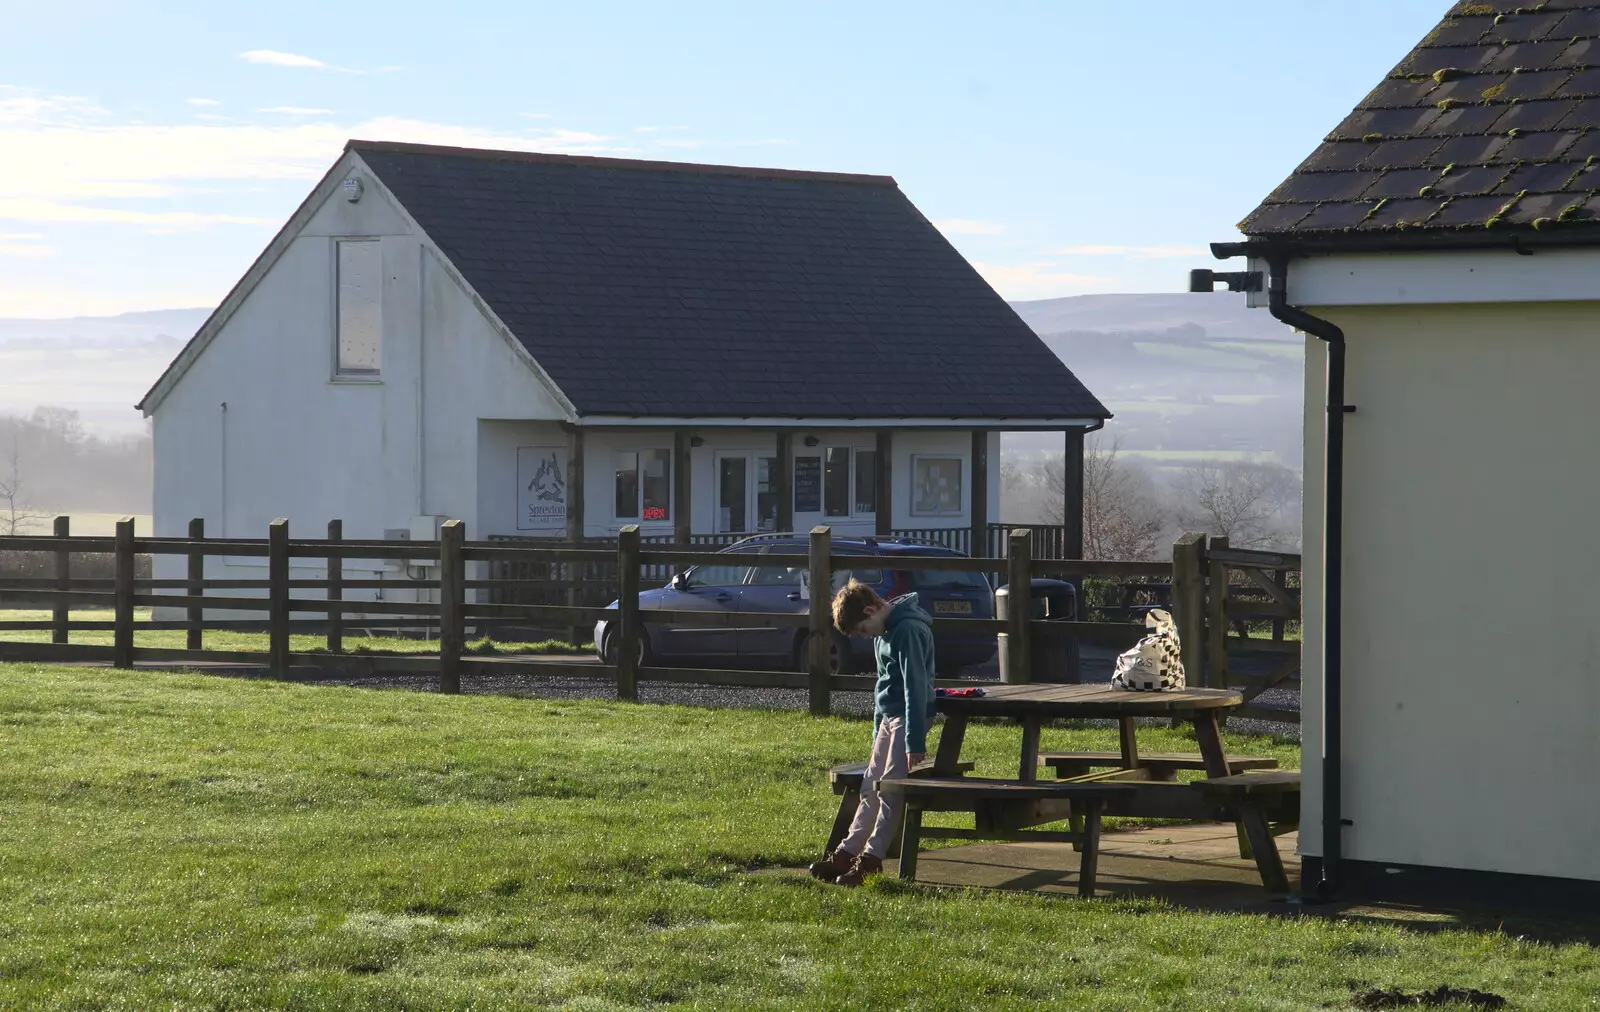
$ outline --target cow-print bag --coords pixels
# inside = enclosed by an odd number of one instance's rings
[[[1185,687],[1185,675],[1181,659],[1181,648],[1175,624],[1169,612],[1153,608],[1146,616],[1146,627],[1149,632],[1134,647],[1118,656],[1111,683],[1113,687],[1131,691],[1168,691]]]

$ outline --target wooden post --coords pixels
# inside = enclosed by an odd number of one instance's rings
[[[439,600],[440,632],[440,692],[447,694],[460,694],[461,658],[465,644],[465,563],[463,555],[466,528],[461,520],[449,520],[442,525],[440,533],[440,577]]]
[[[989,521],[988,498],[989,472],[988,433],[982,430],[974,430],[971,434],[971,479],[970,498],[971,534],[968,554],[973,557],[982,557],[987,540],[987,532]]]
[[[268,547],[269,611],[269,644],[268,659],[269,677],[286,678],[288,673],[290,641],[289,613],[289,520],[280,518],[272,521],[269,527]]]
[[[692,458],[691,433],[683,428],[674,431],[673,472],[673,493],[674,543],[679,546],[689,546],[692,535]]]
[[[777,467],[778,472],[774,479],[774,489],[778,502],[778,512],[776,527],[777,533],[793,533],[794,523],[794,502],[792,484],[794,467],[793,432],[780,430],[776,435]]]
[[[63,547],[56,552],[55,566],[56,590],[65,592],[71,590],[71,578],[70,517],[64,515],[54,518],[54,535],[64,540]],[[69,643],[70,607],[66,601],[58,601],[52,608],[52,643],[62,644]]]
[[[1206,685],[1223,689],[1228,686],[1228,668],[1227,641],[1229,626],[1226,609],[1228,597],[1228,569],[1224,563],[1210,561],[1208,567],[1206,626],[1207,647],[1205,665]],[[1229,548],[1227,537],[1211,537],[1208,551],[1217,551]]]
[[[640,574],[640,530],[638,525],[631,524],[621,527],[618,537],[618,626],[616,636],[617,685],[618,699],[637,703],[638,697],[638,664],[642,634],[639,606]]]
[[[1007,572],[1009,592],[1006,669],[1009,682],[1020,684],[1032,682],[1030,639],[1031,603],[1031,534],[1027,530],[1019,529],[1010,532],[1007,543]]]
[[[1067,429],[1064,436],[1063,542],[1062,557],[1075,560],[1084,558],[1084,467],[1085,433],[1082,428]]]
[[[1189,531],[1173,545],[1173,612],[1178,634],[1187,684],[1194,686],[1209,686],[1209,681],[1205,665],[1206,645],[1204,641],[1205,621],[1205,535]]]
[[[831,528],[818,525],[811,530],[808,575],[809,593],[808,680],[810,713],[814,716],[828,716],[831,712],[831,686],[832,668],[829,658],[831,650],[833,624],[831,604]]]
[[[893,469],[894,438],[892,430],[880,430],[876,435],[877,461],[877,481],[875,534],[880,537],[891,537],[893,529]]]
[[[343,597],[343,556],[331,552],[326,561],[327,583],[326,599],[331,602],[341,602]],[[327,648],[331,654],[343,654],[344,613],[342,607],[333,607],[328,611]],[[331,546],[342,541],[342,519],[329,520],[327,531],[327,539]]]
[[[581,547],[585,536],[585,434],[582,428],[572,428],[567,475],[567,540],[573,548]],[[565,593],[567,606],[574,607],[580,603],[579,583],[585,568],[583,564],[567,562],[556,567],[566,582]],[[575,623],[568,628],[568,640],[576,647],[582,644],[584,634],[580,623]]]
[[[115,528],[114,621],[113,668],[130,669],[134,667],[134,605],[135,587],[134,520],[130,517],[118,521]]]
[[[185,593],[192,598],[204,596],[205,555],[202,550],[194,549],[187,554],[187,583]],[[191,604],[187,609],[186,650],[203,650],[203,605]],[[205,522],[203,518],[192,518],[188,526],[188,539],[198,541],[205,539]]]

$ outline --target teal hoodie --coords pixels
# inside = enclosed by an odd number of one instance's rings
[[[926,735],[929,722],[935,712],[934,678],[935,670],[934,643],[930,615],[920,607],[917,593],[911,593],[892,599],[884,634],[874,640],[878,675],[875,690],[874,733],[884,717],[904,718],[908,753],[926,753]]]

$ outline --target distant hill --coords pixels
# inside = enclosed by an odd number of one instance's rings
[[[1300,454],[1303,340],[1261,310],[1246,309],[1242,294],[1212,294],[1095,295],[1012,303],[1017,312],[1117,415],[1107,430],[1134,453],[1168,465],[1209,453],[1270,455],[1297,466]],[[54,320],[0,319],[0,413],[27,414],[38,403],[77,408],[90,428],[107,433],[141,431],[144,424],[132,407],[211,312],[197,308]],[[1059,436],[1016,435],[1006,440],[1009,453],[1059,450]]]

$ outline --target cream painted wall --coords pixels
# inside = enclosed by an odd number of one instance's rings
[[[1316,311],[1343,327],[1348,339],[1348,401],[1359,408],[1347,421],[1344,588],[1344,773],[1345,855],[1356,860],[1600,880],[1600,814],[1593,777],[1600,764],[1600,550],[1600,474],[1592,464],[1599,428],[1592,382],[1600,361],[1600,302],[1553,304],[1342,308]],[[1311,477],[1320,472],[1321,354],[1307,354],[1307,504],[1319,501]],[[1305,699],[1310,703],[1320,692],[1320,629],[1307,629]],[[1307,585],[1318,586],[1318,512],[1307,509]],[[1315,790],[1307,792],[1303,850],[1319,853]],[[1308,731],[1320,719],[1307,707]]]

